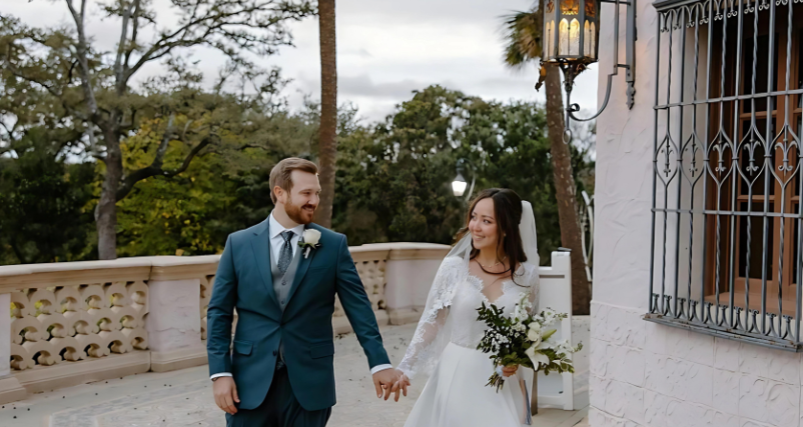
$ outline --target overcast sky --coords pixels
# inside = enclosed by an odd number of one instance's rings
[[[530,0],[337,0],[337,29],[339,102],[352,102],[359,107],[361,116],[370,120],[377,120],[392,112],[394,105],[411,97],[411,91],[436,84],[488,99],[544,101],[543,90],[537,94],[532,87],[537,79],[535,65],[519,71],[507,69],[502,62],[503,42],[500,17],[516,10],[525,10],[532,4]],[[318,99],[320,91],[320,69],[317,19],[312,18],[290,26],[297,46],[282,48],[279,54],[260,61],[265,66],[277,65],[282,68],[284,77],[294,80],[287,90],[293,106],[300,105],[304,93]],[[63,0],[1,0],[0,13],[17,16],[30,25],[49,26],[70,23],[69,13]],[[119,35],[116,21],[101,21],[99,13],[93,12],[89,20],[89,33],[103,49],[111,49]],[[573,97],[585,111],[596,107],[597,66],[579,78]],[[201,69],[211,77],[224,61],[215,51],[198,50],[193,54]],[[153,0],[157,10],[169,10],[169,0]],[[160,72],[157,66],[143,71],[150,74]]]

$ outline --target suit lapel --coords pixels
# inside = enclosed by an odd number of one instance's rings
[[[293,296],[303,279],[306,274],[310,264],[314,258],[315,254],[319,249],[314,249],[310,250],[309,256],[305,258],[304,254],[305,248],[301,247],[298,249],[302,251],[301,255],[301,259],[292,285],[287,298],[288,305]],[[309,228],[309,226],[305,226],[305,230]],[[303,240],[303,235],[301,241]]]
[[[262,280],[270,299],[278,306],[278,302],[273,287],[273,278],[270,266],[272,261],[271,260],[269,244],[270,235],[269,228],[269,220],[266,220],[255,230],[251,240],[252,249],[255,257],[255,261],[260,273]]]

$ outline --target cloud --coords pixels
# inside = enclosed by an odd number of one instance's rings
[[[367,74],[356,76],[338,77],[338,89],[340,94],[346,97],[353,96],[365,97],[383,99],[407,99],[411,97],[414,90],[421,90],[432,84],[409,79],[380,83],[374,83],[371,77]],[[443,85],[449,86],[448,82]]]
[[[346,56],[356,56],[360,58],[372,58],[373,56],[372,54],[362,47],[361,49],[349,49],[338,53],[341,57]]]
[[[339,101],[355,103],[367,119],[380,120],[393,111],[394,106],[412,97],[412,91],[435,84],[487,99],[544,101],[543,90],[537,94],[532,87],[537,79],[535,67],[525,67],[518,71],[507,68],[502,61],[504,42],[501,31],[503,15],[532,6],[531,0],[407,0],[403,2],[368,0],[337,0],[337,30]],[[284,77],[294,79],[287,92],[293,106],[300,106],[305,93],[317,98],[320,93],[320,69],[318,23],[315,18],[287,25],[295,39],[295,47],[281,47],[278,55],[256,59],[261,66],[281,66]],[[70,23],[69,12],[62,2],[43,7],[43,1],[1,0],[5,12],[17,16],[32,25],[50,26]],[[89,33],[102,49],[112,49],[119,36],[117,20],[100,20],[100,13],[94,13],[89,20]],[[597,93],[597,72],[586,72],[578,79],[572,100],[579,103],[584,110],[595,108]],[[202,61],[198,67],[203,70],[210,82],[225,59],[212,49],[196,49],[193,57]],[[159,27],[170,24],[170,1],[157,0],[153,3],[159,8],[159,17],[169,19]],[[161,65],[155,64],[143,70],[143,75],[159,74]],[[622,83],[617,81],[613,90],[621,90]]]

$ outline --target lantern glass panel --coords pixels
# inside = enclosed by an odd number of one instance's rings
[[[591,59],[596,59],[596,24],[591,20],[586,20],[584,27],[584,55]]]
[[[548,20],[546,24],[544,49],[546,53],[544,56],[547,61],[554,59],[556,54],[555,49],[556,42],[555,25],[556,27],[554,16]]]
[[[545,61],[550,61],[554,60],[557,53],[557,38],[556,3],[557,0],[547,0],[546,2],[544,14],[544,32],[543,57]]]
[[[569,43],[570,45],[569,54],[576,56],[580,55],[580,25],[578,19],[572,19],[570,26],[569,33]]]
[[[559,55],[569,55],[569,21],[565,18],[560,21],[559,30]]]

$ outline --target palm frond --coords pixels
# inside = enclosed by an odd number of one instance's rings
[[[503,19],[506,43],[504,54],[504,61],[508,66],[515,67],[521,67],[526,63],[540,58],[542,51],[541,43],[543,22],[543,17],[540,8],[525,12],[520,11],[502,17]]]

